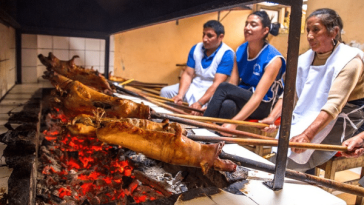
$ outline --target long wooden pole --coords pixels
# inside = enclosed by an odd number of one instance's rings
[[[219,126],[214,124],[201,122],[193,120],[176,117],[168,114],[152,112],[150,117],[154,118],[169,119],[169,120],[177,122],[194,126],[213,130],[230,134],[235,135],[239,137],[243,137],[260,139],[264,139],[273,140],[271,139],[273,138],[260,135],[242,131],[236,130],[231,129]]]
[[[151,98],[144,95],[140,93],[137,94],[139,94],[149,101],[159,106],[167,109],[171,111],[186,115],[187,115],[189,114],[181,110],[165,104]]]
[[[197,116],[188,115],[176,114],[168,114],[170,115],[183,118],[189,119],[206,122],[210,122],[225,123],[235,124],[245,126],[255,127],[258,128],[264,128],[270,126],[267,124],[259,123],[243,121],[238,120],[234,120],[218,118],[209,117]]]
[[[226,137],[208,136],[204,136],[190,135],[192,136],[188,136],[188,138],[199,141],[222,141],[234,143],[241,145],[247,145],[266,146],[270,146],[274,147],[278,146],[278,141],[276,140],[272,140],[250,139],[246,139],[236,138]],[[289,142],[289,147],[293,148],[308,149],[320,150],[331,151],[341,151],[343,152],[348,151],[346,146],[343,146],[324,144],[304,143],[290,142]]]
[[[144,92],[145,93],[141,93],[142,91],[139,89],[134,87],[131,89],[134,89],[134,93],[135,92],[139,94],[143,94],[146,95],[150,97],[156,98],[166,101],[174,102],[174,100],[167,98],[156,95],[149,93]],[[188,103],[184,102],[181,104],[188,106]],[[138,91],[135,91],[136,90]]]

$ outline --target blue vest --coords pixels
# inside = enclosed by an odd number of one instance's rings
[[[262,101],[268,102],[280,95],[283,90],[283,83],[282,76],[286,70],[286,63],[284,57],[280,54],[278,50],[272,46],[268,44],[265,45],[254,59],[248,59],[248,51],[247,53],[248,46],[248,42],[247,42],[238,47],[236,54],[236,58],[239,76],[241,80],[238,86],[245,89],[255,92],[256,88],[264,73],[266,67],[274,58],[279,57],[282,59],[282,65],[274,83],[272,85],[264,97]]]

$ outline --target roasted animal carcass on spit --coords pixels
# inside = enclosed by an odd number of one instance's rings
[[[170,126],[169,120],[164,120],[163,122],[159,123],[144,119],[128,118],[123,118],[119,119],[115,118],[110,118],[102,117],[102,114],[100,115],[103,111],[98,109],[94,116],[89,115],[85,114],[81,114],[77,116],[67,125],[67,129],[69,130],[71,134],[76,136],[81,135],[92,136],[96,136],[96,131],[98,127],[109,122],[126,122],[132,125],[143,129],[155,131],[159,131],[171,133],[175,133],[174,128]],[[182,133],[187,134],[186,130],[183,129]]]
[[[223,160],[219,158],[224,142],[222,142],[215,144],[202,144],[194,141],[182,135],[183,128],[177,123],[172,123],[168,126],[173,127],[174,133],[154,130],[150,130],[145,128],[136,126],[129,122],[125,121],[112,121],[101,124],[96,133],[98,139],[109,144],[119,145],[145,155],[150,158],[162,161],[168,163],[178,165],[194,167],[201,167],[204,174],[212,167],[217,170],[224,171],[235,171],[237,165],[228,160]]]
[[[228,160],[222,160],[218,157],[225,142],[214,144],[201,144],[189,139],[183,135],[187,132],[177,123],[171,123],[165,122],[159,123],[143,119],[123,119],[101,118],[85,115],[79,115],[73,119],[71,124],[66,127],[73,135],[85,135],[92,136],[97,135],[98,139],[109,144],[119,145],[137,152],[142,153],[148,157],[168,163],[178,165],[196,167],[201,167],[204,174],[212,167],[217,170],[226,171],[234,171],[237,165]]]
[[[73,56],[71,60],[65,61],[60,60],[56,57],[50,52],[47,58],[41,54],[37,56],[44,66],[45,65],[48,71],[54,71],[64,76],[73,80],[76,80],[101,92],[111,94],[111,89],[109,84],[103,75],[102,75],[97,71],[90,69],[86,69],[76,65],[74,61],[78,56]]]
[[[60,102],[60,104],[63,108],[62,109],[67,116],[72,117],[81,114],[88,114],[92,115],[97,108],[101,108],[105,110],[105,117],[127,118],[131,118],[148,119],[150,116],[150,108],[142,103],[141,104],[128,100],[110,96],[96,91],[88,87],[77,81],[74,81],[64,76],[53,73],[48,75],[47,77],[60,93],[60,96],[55,100]]]

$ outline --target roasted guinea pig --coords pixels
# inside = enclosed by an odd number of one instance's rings
[[[148,119],[150,116],[150,108],[142,103],[141,104],[133,102],[133,101],[110,96],[96,91],[88,87],[77,81],[74,81],[61,75],[51,74],[53,75],[48,75],[49,79],[59,92],[60,96],[54,99],[58,102],[64,112],[67,116],[72,117],[76,116],[80,114],[88,114],[92,115],[97,108],[101,108],[105,110],[105,117],[127,118],[131,118]]]
[[[82,83],[95,89],[100,92],[111,94],[112,92],[109,84],[103,75],[102,75],[97,71],[90,69],[86,69],[76,65],[75,66],[74,59],[79,57],[74,55],[71,60],[65,61],[60,60],[56,57],[50,52],[47,58],[41,54],[37,55],[42,64],[45,65],[48,71],[54,71],[64,76],[73,80],[76,80]]]
[[[98,117],[96,113],[94,114],[97,116],[92,116],[84,114],[79,115],[74,118],[71,123],[66,126],[72,135],[79,135],[96,136],[96,131],[98,127],[109,122],[126,122],[136,127],[148,130],[155,131],[161,131],[171,133],[175,133],[174,127],[171,127],[167,120],[162,121],[164,122],[159,123],[144,119],[128,118],[123,118],[119,119],[113,118]],[[187,132],[183,129],[182,133],[186,134]]]
[[[194,167],[201,167],[204,174],[212,167],[216,170],[223,171],[235,171],[236,167],[236,164],[229,160],[223,160],[219,158],[224,142],[222,142],[215,144],[202,144],[189,139],[182,134],[182,129],[180,125],[176,123],[172,123],[168,125],[174,129],[175,133],[171,133],[160,131],[150,130],[138,127],[126,121],[114,121],[110,122],[104,123],[97,129],[96,134],[97,138],[102,141],[109,144],[119,145],[139,153],[142,153],[148,157],[168,163],[178,165]]]

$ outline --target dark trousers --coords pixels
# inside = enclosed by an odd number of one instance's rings
[[[364,105],[364,98],[360,99],[347,102],[350,103],[356,105],[360,107]],[[364,131],[364,123],[362,126],[358,128],[358,129],[354,135],[356,135]],[[364,112],[364,109],[362,109],[363,110]]]
[[[250,91],[228,83],[224,82],[219,85],[214,94],[205,112],[204,111],[204,116],[221,118],[230,119],[234,117],[243,107],[248,101],[251,97],[253,93]],[[271,109],[272,101],[270,102],[261,102],[259,106],[248,118],[255,119],[262,119],[268,116]]]

